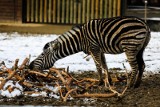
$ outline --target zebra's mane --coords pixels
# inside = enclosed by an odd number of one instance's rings
[[[78,28],[81,29],[84,24],[80,24],[73,26],[72,29]]]

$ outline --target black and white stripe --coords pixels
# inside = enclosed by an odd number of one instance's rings
[[[92,54],[92,57],[94,57],[96,66],[99,73],[100,79],[100,81],[103,81],[102,76],[102,68],[107,69],[107,65],[106,65],[104,53],[111,54],[117,54],[125,52],[126,55],[129,63],[132,69],[132,74],[130,78],[130,85],[133,86],[138,87],[140,83],[141,79],[144,69],[145,65],[143,59],[143,52],[148,43],[150,39],[150,31],[148,27],[144,21],[138,18],[134,17],[113,17],[115,18],[103,19],[98,19],[92,20],[85,24],[81,26],[73,28],[73,29],[63,34],[55,40],[48,43],[44,46],[44,50],[43,53],[30,64],[30,68],[45,69],[47,69],[53,66],[54,62],[60,59],[75,53],[82,51],[86,53],[87,54]]]

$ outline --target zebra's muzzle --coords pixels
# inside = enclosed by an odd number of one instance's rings
[[[32,61],[29,66],[29,69],[33,70],[35,68],[34,65],[34,61]]]

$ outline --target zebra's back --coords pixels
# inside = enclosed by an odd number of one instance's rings
[[[150,37],[149,35],[150,31],[145,22],[142,20],[138,18],[134,17],[114,17],[116,18],[104,19],[92,20],[88,22],[85,26],[87,34],[87,36],[86,36],[90,43],[90,45],[97,46],[99,46],[104,53],[116,54],[121,53],[125,51],[127,51],[127,49],[135,47],[134,49],[138,49],[144,47],[146,43],[146,41],[149,41]]]

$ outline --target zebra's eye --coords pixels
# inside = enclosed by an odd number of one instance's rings
[[[42,52],[40,56],[42,56],[42,58],[45,54],[45,52]]]
[[[59,48],[60,44],[61,43],[57,42],[53,44],[52,45],[52,46],[54,50],[58,48]]]

